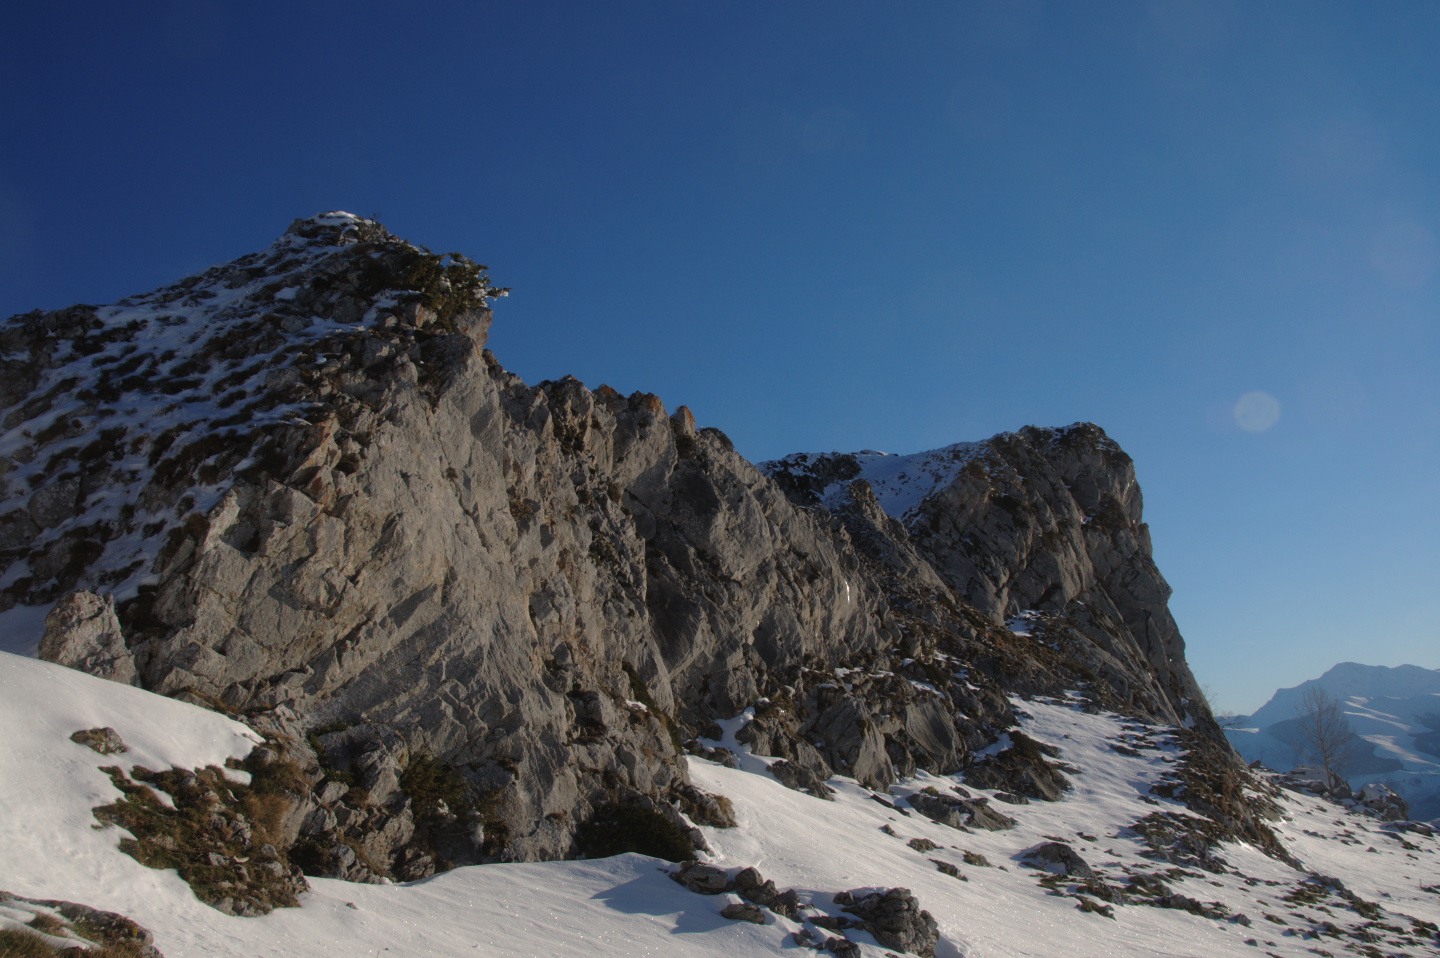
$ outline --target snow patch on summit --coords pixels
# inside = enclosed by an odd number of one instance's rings
[[[856,480],[862,479],[869,483],[882,509],[891,517],[905,522],[925,499],[954,482],[966,465],[979,459],[986,447],[984,443],[963,442],[911,454],[899,455],[870,450],[849,454],[798,453],[759,465],[767,475],[805,471],[818,464],[829,465],[839,475],[816,492],[820,504],[829,508],[838,504],[847,487]]]

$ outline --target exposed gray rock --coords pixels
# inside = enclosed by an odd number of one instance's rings
[[[62,597],[46,616],[44,635],[39,644],[39,658],[84,671],[97,676],[125,684],[138,684],[134,660],[126,646],[112,597],[85,592],[77,592]]]
[[[1058,801],[1070,784],[1046,756],[1057,754],[1055,749],[1041,745],[1018,730],[1009,733],[1011,746],[965,771],[965,780],[976,787],[998,790],[1047,801]]]
[[[918,792],[909,796],[907,800],[911,807],[932,820],[962,830],[967,826],[976,827],[992,831],[1004,830],[1014,827],[1015,820],[991,809],[985,799],[966,799],[943,794],[933,796],[924,792]]]
[[[984,799],[977,799],[970,806],[971,817],[970,822],[972,826],[991,831],[1005,830],[1014,827],[1016,823],[1015,819],[997,811],[988,805]]]
[[[1326,796],[1337,802],[1354,801],[1356,796],[1349,784],[1336,772],[1328,771],[1322,766],[1310,764],[1302,764],[1278,776],[1276,781],[1284,786]]]
[[[716,828],[731,828],[736,826],[732,805],[726,797],[711,794],[703,791],[688,783],[680,783],[672,789],[671,795],[681,811],[693,821]]]
[[[1018,855],[1018,859],[1055,873],[1073,877],[1094,878],[1095,874],[1088,864],[1067,844],[1051,841],[1034,846]]]
[[[855,915],[865,922],[878,943],[883,947],[919,955],[923,958],[933,958],[939,939],[938,925],[929,912],[921,909],[915,896],[907,888],[893,888],[887,891],[853,896],[854,903],[843,907],[844,911]]]
[[[71,477],[53,482],[39,489],[31,496],[28,507],[30,518],[42,529],[54,528],[75,514],[80,488],[80,481],[78,477]]]
[[[722,893],[733,888],[734,884],[725,870],[694,861],[684,863],[676,871],[671,873],[671,877],[689,890],[698,894],[713,895]]]
[[[1065,657],[1100,679],[1119,704],[1162,722],[1178,724],[1185,715],[1210,717],[1202,695],[1184,661],[1184,644],[1166,605],[1171,590],[1152,562],[1149,529],[1141,519],[1142,502],[1131,459],[1097,426],[1082,423],[1059,429],[1027,428],[988,440],[912,456],[915,476],[933,476],[920,503],[900,517],[910,535],[905,545],[880,544],[892,569],[899,571],[921,560],[959,597],[999,624],[1031,610],[1051,617],[1052,632],[1063,633]],[[850,489],[868,476],[893,473],[892,456],[837,454],[796,454],[761,466],[798,502],[826,506],[849,515],[865,516],[870,484],[857,496]],[[1029,681],[1049,685],[1044,668],[1033,669]],[[863,523],[874,529],[884,527],[871,508]]]
[[[1384,821],[1407,821],[1411,815],[1408,803],[1394,791],[1384,784],[1373,783],[1367,785],[1358,793],[1357,800],[1361,806],[1372,811]]]
[[[766,924],[763,911],[754,904],[747,902],[727,904],[719,913],[725,918],[745,921],[760,925]]]
[[[774,777],[788,788],[809,793],[815,797],[827,800],[833,800],[833,790],[821,779],[808,769],[793,762],[783,760],[770,766],[769,770]]]
[[[773,881],[765,879],[754,866],[741,869],[733,878],[732,887],[748,901],[790,918],[797,917],[799,906],[799,895],[793,888],[780,893]]]

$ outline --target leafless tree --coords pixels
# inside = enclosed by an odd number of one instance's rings
[[[1339,702],[1319,686],[1311,686],[1304,691],[1296,708],[1297,726],[1307,757],[1322,766],[1330,779],[1339,778],[1339,771],[1350,761],[1353,732]]]

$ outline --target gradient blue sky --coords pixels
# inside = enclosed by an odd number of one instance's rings
[[[0,314],[111,300],[265,246],[295,217],[333,208],[380,216],[400,236],[477,256],[513,294],[498,308],[491,344],[501,362],[532,382],[571,373],[590,385],[651,391],[727,432],[754,461],[800,450],[877,448],[904,453],[1030,425],[1097,421],[1136,458],[1156,548],[1194,669],[1223,709],[1245,710],[1342,660],[1440,667],[1440,274],[1440,2],[580,3],[57,3],[7,7],[0,46]]]

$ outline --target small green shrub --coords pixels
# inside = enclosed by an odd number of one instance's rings
[[[352,769],[338,770],[331,767],[328,753],[319,740],[320,736],[349,729],[350,724],[342,721],[337,721],[316,728],[307,733],[307,741],[316,755],[318,763],[325,776],[326,781],[335,781],[353,788],[358,783],[355,773]]]
[[[687,460],[696,458],[698,448],[694,437],[686,433],[676,432],[674,438],[678,457]]]
[[[101,767],[122,794],[118,800],[91,810],[101,826],[117,825],[131,834],[119,840],[119,849],[149,868],[175,869],[201,901],[214,906],[228,899],[251,914],[263,914],[275,907],[296,907],[295,893],[304,887],[292,880],[282,854],[277,857],[282,874],[260,869],[238,869],[234,865],[251,860],[256,845],[276,842],[273,827],[257,815],[249,821],[251,839],[244,838],[243,809],[268,810],[268,804],[254,805],[252,787],[228,781],[217,768],[202,768],[190,773],[179,768],[157,773],[135,766],[130,779],[118,766]],[[286,810],[281,796],[271,795],[280,814]],[[170,795],[170,804],[163,803],[157,796],[157,789]]]
[[[576,840],[587,858],[602,858],[630,852],[634,852],[674,862],[686,861],[694,857],[694,847],[685,832],[659,813],[634,805],[607,804],[597,809],[592,817],[577,830]]]
[[[400,787],[411,799],[415,815],[421,819],[434,817],[441,801],[452,814],[463,815],[472,810],[465,800],[466,781],[453,766],[439,761],[432,756],[420,754],[411,759],[400,779]]]
[[[300,867],[303,873],[308,876],[324,876],[327,864],[327,848],[315,839],[307,837],[303,837],[287,850],[290,862]]]
[[[421,305],[437,313],[437,321],[443,326],[449,326],[450,320],[457,314],[485,306],[486,300],[506,291],[491,286],[485,267],[456,252],[438,255],[423,247],[406,251],[398,276],[402,288],[419,291]]]

